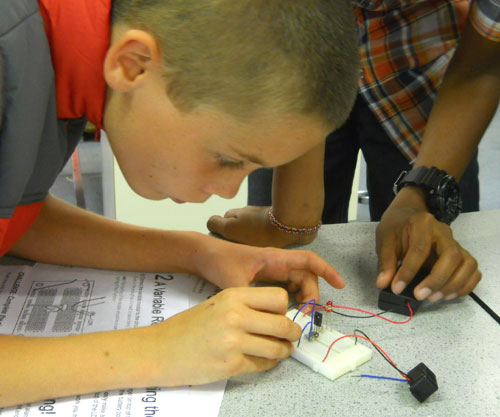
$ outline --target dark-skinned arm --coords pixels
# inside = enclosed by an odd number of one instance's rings
[[[276,218],[283,224],[296,227],[313,227],[321,220],[324,202],[324,179],[323,175],[324,163],[324,152],[325,144],[323,142],[299,158],[287,164],[274,169],[273,184],[273,211]],[[212,216],[209,220],[207,225],[210,231],[230,240],[255,246],[264,246],[283,247],[293,244],[307,244],[314,240],[318,233],[295,235],[281,231],[270,223],[268,213],[269,207],[248,206],[243,208],[229,210],[224,217],[218,216]]]
[[[446,171],[459,179],[475,151],[497,108],[500,97],[500,43],[491,41],[481,36],[469,22],[447,71],[426,127],[421,148],[414,166],[435,166]],[[377,283],[378,287],[385,287],[392,282],[392,289],[399,293],[425,262],[432,265],[432,272],[415,290],[415,294],[420,300],[429,296],[432,302],[444,297],[450,299],[467,294],[472,291],[481,278],[476,260],[456,242],[449,226],[436,220],[428,211],[425,195],[418,187],[405,187],[398,194],[383,216],[377,231],[377,250],[379,257],[379,272]],[[402,259],[402,265],[397,272],[397,261]]]

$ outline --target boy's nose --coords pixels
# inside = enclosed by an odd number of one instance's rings
[[[215,193],[221,197],[227,199],[232,199],[237,193],[239,189],[239,187],[242,181],[239,181],[239,182],[235,184],[227,185],[227,184],[219,188],[218,192]]]
[[[215,194],[221,197],[226,199],[230,199],[234,198],[238,191],[245,177],[239,177],[231,178],[228,182],[228,180],[208,185],[206,188],[211,194]]]

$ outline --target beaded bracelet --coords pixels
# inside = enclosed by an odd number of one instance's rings
[[[272,225],[278,229],[284,232],[297,235],[306,235],[315,233],[319,230],[322,225],[321,221],[316,225],[312,227],[297,228],[295,227],[286,225],[278,221],[274,215],[273,211],[271,206],[268,211],[269,218]]]

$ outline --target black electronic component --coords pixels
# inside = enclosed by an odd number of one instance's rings
[[[407,375],[410,379],[409,383],[409,387],[412,394],[419,402],[423,402],[431,395],[438,390],[438,386],[435,374],[423,363],[419,363],[417,366],[407,373]]]
[[[322,325],[322,319],[323,317],[321,312],[317,312],[317,310],[314,314],[314,326],[317,327],[321,327]]]
[[[319,335],[320,330],[321,332],[322,320],[323,317],[321,312],[314,311],[313,324],[313,334],[316,339]]]
[[[390,311],[408,316],[412,315],[408,307],[409,302],[414,314],[416,312],[422,303],[422,301],[416,299],[413,294],[416,286],[429,275],[430,270],[426,268],[422,268],[404,290],[399,294],[394,294],[390,288],[390,286],[382,290],[379,295],[378,304],[379,308],[385,311]]]

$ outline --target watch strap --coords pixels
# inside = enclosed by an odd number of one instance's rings
[[[460,214],[461,202],[458,185],[454,177],[443,170],[433,167],[420,166],[408,172],[404,171],[400,174],[394,185],[393,189],[395,194],[405,186],[410,185],[416,186],[422,188],[426,194],[426,201],[429,211],[440,221],[449,224]]]
[[[434,167],[428,168],[424,166],[420,166],[409,171],[403,171],[394,184],[394,190],[395,194],[406,185],[412,185],[424,187],[430,190],[435,190],[439,185],[443,177],[447,175],[446,171]]]

